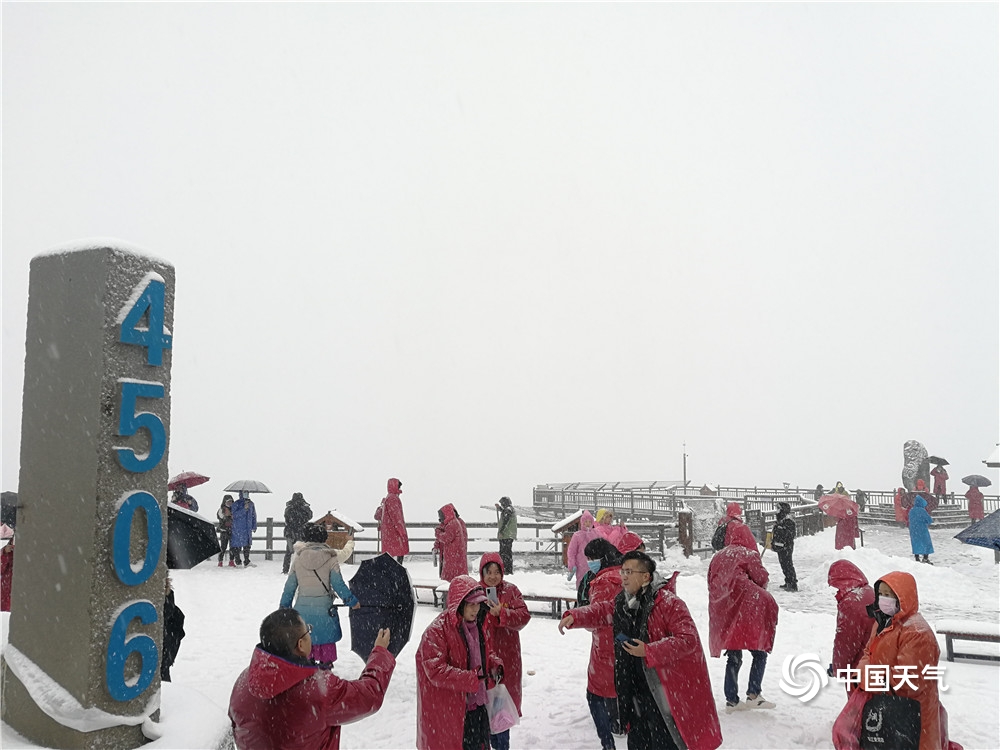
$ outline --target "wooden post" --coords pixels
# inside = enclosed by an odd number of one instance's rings
[[[270,562],[273,558],[274,525],[274,521],[272,517],[267,517],[265,524],[266,531],[265,552],[265,559]]]

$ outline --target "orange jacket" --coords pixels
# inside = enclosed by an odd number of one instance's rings
[[[938,681],[921,676],[925,665],[936,667],[939,661],[940,650],[933,630],[918,611],[919,604],[915,579],[908,573],[896,571],[885,575],[873,586],[878,597],[879,582],[885,582],[899,598],[900,610],[881,633],[873,632],[858,666],[862,673],[866,664],[890,666],[890,684],[895,694],[918,700],[921,706],[921,734],[919,750],[940,750],[942,740],[939,722],[940,705],[938,691]],[[897,671],[896,667],[910,667],[911,682],[916,685],[915,690],[905,681],[897,688],[903,670]]]

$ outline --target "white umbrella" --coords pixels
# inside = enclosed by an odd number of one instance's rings
[[[223,489],[227,492],[232,491],[240,492],[241,491],[251,493],[269,493],[271,492],[265,484],[256,480],[237,480]]]

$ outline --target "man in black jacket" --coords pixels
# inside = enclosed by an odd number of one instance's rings
[[[283,573],[288,575],[294,542],[302,540],[303,531],[305,526],[312,518],[313,514],[310,506],[305,500],[302,493],[296,492],[286,504],[284,512],[284,519],[285,523],[284,534],[286,541],[286,550],[283,562]]]
[[[791,508],[790,504],[785,502],[779,502],[777,519],[772,531],[771,547],[775,550],[778,556],[785,582],[780,588],[792,592],[798,591],[797,584],[797,579],[792,560],[796,529],[794,519],[790,517]]]

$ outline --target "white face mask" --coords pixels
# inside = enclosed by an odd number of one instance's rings
[[[898,605],[896,599],[890,596],[878,596],[878,602],[880,611],[889,616],[892,616],[898,612]]]

